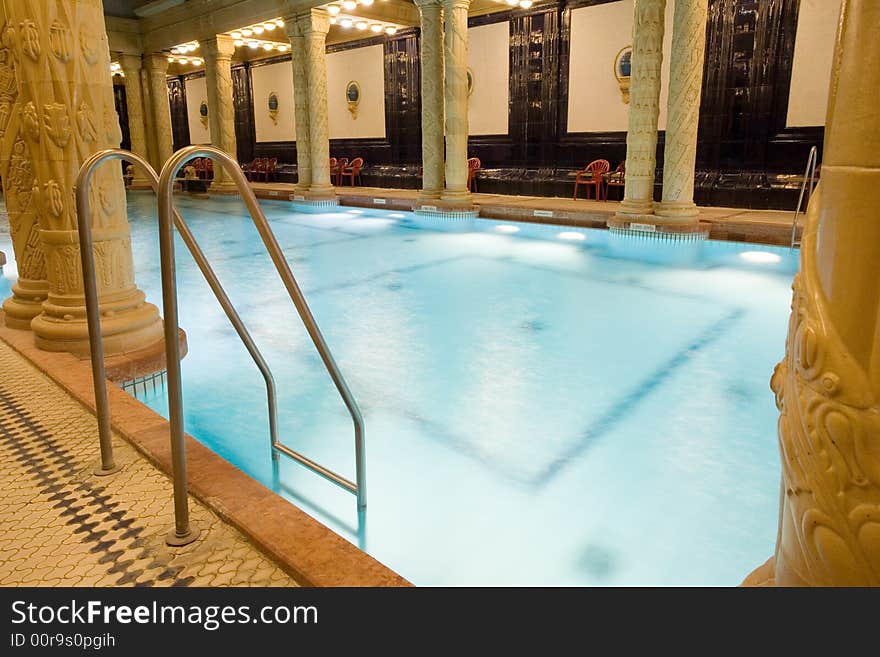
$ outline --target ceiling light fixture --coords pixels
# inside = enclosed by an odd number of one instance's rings
[[[248,47],[252,49],[256,49],[259,45],[258,41],[252,40],[248,42]]]
[[[390,26],[385,28],[385,30],[386,34],[391,35],[397,34],[396,33],[398,28],[395,26]]]
[[[374,33],[378,33],[381,32],[383,28],[382,25],[378,24],[372,24],[371,26],[370,24],[370,28]]]
[[[171,53],[177,55],[175,54],[180,54],[180,49],[176,47],[175,47],[171,49]]]
[[[270,51],[274,49],[274,47],[272,43],[263,43],[263,49],[266,51]]]
[[[240,39],[236,39],[234,42],[234,46],[238,47],[243,46],[245,42],[244,41]]]
[[[343,8],[350,11],[351,10],[355,9],[357,6],[357,2],[354,0],[343,0],[342,4]]]
[[[203,64],[203,60],[200,59],[200,58],[196,58],[192,60],[192,64],[196,66],[200,66]]]
[[[349,28],[352,26],[353,22],[350,18],[342,18],[340,21],[340,25],[344,28]]]
[[[284,23],[283,19],[279,18],[274,20],[274,24],[278,27],[284,27],[285,23]]]
[[[335,16],[331,16],[329,19],[329,23],[331,24],[335,24],[337,23],[337,19]]]
[[[263,33],[264,29],[262,25],[257,25],[252,28],[252,29],[254,33],[258,35]]]
[[[253,33],[252,29],[246,28],[242,30],[242,35],[246,37],[251,36]]]
[[[336,16],[340,13],[341,9],[339,5],[332,4],[327,7],[327,9],[328,13],[332,16]]]
[[[178,61],[180,64],[184,64],[188,63],[189,60],[186,58],[179,58]]]
[[[519,6],[524,9],[526,9],[530,8],[533,4],[533,0],[520,0],[519,2]]]
[[[263,29],[267,30],[268,31],[274,30],[276,26],[273,22],[267,22],[262,25]]]
[[[360,4],[364,6],[369,6],[373,4],[374,0],[360,0]]]
[[[359,21],[356,25],[357,30],[365,30],[368,26],[367,22],[363,21]]]
[[[234,31],[230,33],[230,36],[234,39],[240,39],[242,35],[243,34],[239,31]]]

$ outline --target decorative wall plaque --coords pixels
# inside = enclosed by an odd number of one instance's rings
[[[199,117],[202,124],[206,129],[208,126],[208,106],[206,101],[202,100],[199,106]]]
[[[273,91],[269,93],[268,100],[268,109],[269,115],[274,124],[277,125],[277,116],[279,109],[279,100],[278,96],[276,92]]]
[[[355,81],[350,81],[346,86],[346,99],[350,113],[352,114],[353,119],[357,119],[357,110],[360,100],[360,91],[359,84]]]
[[[613,67],[614,75],[618,82],[624,104],[629,104],[630,100],[630,95],[629,91],[630,87],[632,46],[628,45],[621,49],[616,56]]]

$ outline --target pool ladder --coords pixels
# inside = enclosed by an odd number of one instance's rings
[[[190,146],[179,150],[165,163],[159,176],[143,158],[123,149],[107,149],[94,153],[81,165],[76,184],[77,216],[99,434],[101,462],[94,472],[100,475],[111,474],[119,469],[113,458],[109,411],[91,229],[89,190],[91,178],[96,167],[108,160],[125,160],[142,168],[158,197],[158,217],[169,411],[174,492],[175,526],[166,539],[170,545],[184,545],[198,538],[198,531],[189,521],[177,303],[173,225],[177,230],[224,311],[261,373],[266,383],[272,457],[277,460],[282,453],[356,496],[358,511],[366,508],[364,424],[359,408],[316,322],[262,210],[238,163],[224,151],[211,146]],[[194,157],[209,157],[220,163],[237,187],[272,261],[354,423],[356,484],[285,445],[278,439],[276,386],[271,371],[186,223],[173,206],[172,191],[176,176],[184,163]]]
[[[807,195],[807,203],[812,195],[815,184],[815,179],[817,164],[818,152],[816,146],[812,146],[809,152],[805,172],[801,186],[797,204],[793,217],[790,244],[790,249],[801,246],[797,238],[797,222],[802,206],[807,186],[809,183],[809,192]]]

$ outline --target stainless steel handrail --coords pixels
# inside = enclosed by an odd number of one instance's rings
[[[105,149],[92,154],[81,164],[76,183],[77,218],[90,347],[90,351],[101,454],[101,465],[95,472],[102,475],[110,474],[120,469],[114,463],[111,439],[110,415],[106,384],[103,347],[90,220],[91,216],[89,190],[91,179],[96,167],[106,160],[126,160],[142,168],[154,191],[158,190],[159,179],[154,169],[141,157],[121,149]],[[171,440],[172,458],[172,476],[174,491],[175,527],[166,538],[169,544],[179,546],[188,544],[198,538],[199,532],[190,522],[186,478],[185,446],[182,430],[175,432],[172,422]],[[184,240],[209,282],[216,279],[194,239],[180,217],[175,212],[175,219]],[[179,371],[179,349],[177,323],[175,319],[173,331],[169,331],[167,321],[165,325],[166,359],[169,363],[172,352]],[[168,285],[174,286],[173,262],[169,268],[163,260],[162,271],[163,301],[167,300]],[[173,398],[169,387],[169,408],[173,407]]]
[[[809,182],[809,194],[807,197],[808,202],[813,193],[818,154],[817,147],[813,146],[810,150],[808,155],[806,168],[801,186],[797,204],[793,218],[790,246],[791,249],[798,245],[796,238],[797,224],[798,215],[799,215],[808,182]]]
[[[269,402],[270,410],[270,433],[273,458],[277,458],[276,450],[290,457],[331,482],[356,495],[358,509],[366,508],[366,484],[364,434],[364,423],[358,406],[316,322],[262,210],[239,164],[225,152],[215,147],[196,145],[178,150],[164,165],[159,177],[159,204],[160,255],[164,270],[166,266],[173,272],[174,261],[173,232],[170,218],[173,212],[172,187],[177,173],[188,160],[197,157],[209,157],[218,162],[236,185],[274,265],[352,419],[355,432],[355,450],[356,484],[281,443],[277,435],[277,416],[274,386],[270,386]],[[175,341],[173,351],[168,353],[169,413],[173,432],[182,433],[182,409],[179,352]],[[176,286],[172,275],[167,290],[163,276],[163,297],[166,340],[169,332],[177,332]],[[252,356],[260,352],[248,346]],[[222,305],[231,303],[218,297]],[[267,386],[272,377],[268,373]]]

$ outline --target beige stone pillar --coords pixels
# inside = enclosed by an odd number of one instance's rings
[[[702,86],[708,0],[675,0],[674,19],[671,51],[667,122],[664,152],[662,201],[656,208],[656,214],[668,223],[693,223],[697,222],[698,210],[693,200],[697,137]]]
[[[53,351],[67,351],[84,356],[89,350],[76,220],[74,185],[81,162],[93,152],[120,144],[121,136],[112,92],[109,53],[101,0],[3,0],[8,20],[7,35],[15,56],[24,140],[29,149],[34,173],[34,199],[46,261],[49,289],[42,313],[31,321],[37,347]],[[92,182],[94,248],[103,334],[108,356],[139,350],[162,340],[162,327],[156,307],[145,302],[144,294],[135,286],[123,183],[119,167],[108,165],[97,170]]]
[[[775,556],[748,578],[745,583],[787,586],[880,586],[880,219],[880,108],[875,95],[880,86],[880,43],[875,34],[880,21],[880,4],[874,0],[848,0],[844,2],[832,67],[821,181],[809,204],[800,255],[800,271],[796,276],[785,358],[778,364],[771,381],[780,413],[778,429],[782,475],[779,531]]]
[[[141,84],[141,55],[121,54],[117,59],[124,74],[124,81],[126,92],[126,103],[131,147],[131,151],[135,154],[149,160],[146,144],[146,139],[144,119],[144,103]],[[149,189],[150,185],[143,171],[138,167],[132,167],[133,176],[130,187],[134,189]]]
[[[169,63],[166,55],[152,54],[144,57],[144,63],[148,73],[151,105],[153,136],[155,151],[154,166],[158,173],[164,164],[171,156],[173,152],[173,144],[170,107],[166,75]]]
[[[329,26],[329,16],[325,10],[314,9],[298,18],[299,29],[304,38],[307,57],[307,77],[309,104],[309,134],[312,177],[308,197],[317,200],[335,198],[335,190],[330,179],[329,156],[329,136],[327,100],[326,62],[325,41]]]
[[[237,160],[237,149],[235,131],[235,119],[231,65],[231,58],[235,51],[234,40],[227,35],[218,35],[201,43],[206,69],[206,80],[209,114],[209,124],[212,145],[222,150]],[[234,193],[238,190],[222,167],[214,166],[213,181],[210,188],[212,192],[225,193]]]
[[[18,100],[14,58],[10,48],[14,31],[7,30],[4,9],[0,6],[0,107],[0,168],[14,256],[17,262],[18,280],[12,286],[12,296],[4,301],[3,306],[5,326],[29,331],[32,319],[42,312],[42,301],[46,299],[48,292],[44,254],[39,235],[39,227],[34,209],[34,174],[28,147],[24,139],[21,117],[21,105]]]
[[[295,17],[289,15],[285,20],[285,28],[291,43],[292,67],[294,99],[297,169],[297,178],[296,193],[303,196],[307,194],[312,183],[311,157],[308,77],[306,61],[307,57],[306,40],[302,33]]]
[[[443,0],[445,31],[444,39],[445,51],[444,85],[445,101],[445,143],[446,147],[445,178],[445,188],[441,197],[447,206],[458,208],[471,208],[472,196],[467,188],[468,128],[467,57],[467,19],[470,0]]]
[[[156,170],[158,174],[160,168],[156,151],[156,147],[155,130],[153,118],[153,106],[150,87],[150,74],[148,68],[142,65],[140,72],[140,78],[144,110],[142,114],[144,119],[145,137],[145,144],[148,161]],[[169,108],[169,119],[170,117],[170,106]]]
[[[445,187],[444,128],[444,34],[441,0],[416,0],[420,15],[421,35],[420,44],[422,135],[422,189],[419,197],[419,201],[430,201],[439,199]]]
[[[627,147],[626,171],[624,195],[618,214],[628,218],[640,215],[653,215],[653,197],[656,161],[657,127],[658,123],[665,8],[666,0],[634,0],[634,10],[632,40],[633,45]]]

